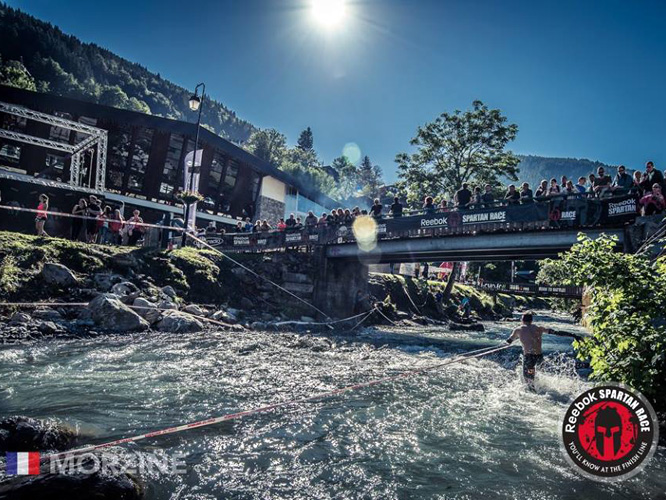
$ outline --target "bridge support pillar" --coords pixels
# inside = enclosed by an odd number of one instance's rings
[[[317,307],[331,316],[338,318],[345,318],[353,315],[358,297],[367,297],[368,289],[368,266],[356,260],[332,259],[326,258],[325,247],[315,248],[316,256],[315,264],[317,270],[314,283],[314,302]]]

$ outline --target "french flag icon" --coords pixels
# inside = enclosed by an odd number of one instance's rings
[[[6,475],[36,475],[40,473],[40,452],[6,452]]]

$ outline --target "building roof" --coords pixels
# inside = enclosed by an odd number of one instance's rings
[[[153,128],[194,137],[196,133],[196,124],[102,105],[91,102],[78,100],[60,96],[30,91],[0,84],[0,99],[15,104],[24,106],[35,110],[49,113],[55,110],[131,124],[148,128]],[[255,156],[244,149],[202,127],[199,135],[202,140],[252,168],[259,173],[273,177],[296,189],[305,196],[322,205],[331,208],[340,204],[336,201],[305,184],[295,177],[277,168],[273,165]]]

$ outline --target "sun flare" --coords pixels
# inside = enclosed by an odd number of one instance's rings
[[[344,0],[312,0],[312,16],[318,23],[328,28],[333,28],[339,25],[345,17],[346,6]]]

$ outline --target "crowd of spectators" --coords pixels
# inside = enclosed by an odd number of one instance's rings
[[[534,192],[527,181],[518,186],[510,184],[503,196],[498,196],[492,185],[474,186],[464,183],[451,200],[442,199],[437,202],[433,196],[426,196],[420,208],[407,210],[397,196],[386,212],[379,199],[375,199],[368,211],[357,206],[352,209],[337,208],[318,216],[311,210],[304,219],[292,213],[288,218],[280,218],[274,226],[266,219],[258,219],[253,223],[249,217],[237,222],[234,233],[244,233],[276,231],[295,231],[325,227],[348,226],[359,216],[366,215],[379,219],[386,215],[395,218],[414,212],[430,213],[490,207],[506,204],[523,204],[568,197],[603,198],[631,193],[637,196],[641,214],[648,215],[663,213],[666,203],[663,193],[666,187],[663,173],[655,167],[653,161],[647,161],[645,171],[635,171],[631,176],[623,165],[619,166],[613,179],[602,166],[594,173],[578,178],[577,183],[563,175],[558,183],[558,179],[542,180]],[[71,211],[71,239],[93,243],[123,245],[135,245],[144,235],[147,228],[138,210],[134,210],[132,216],[125,220],[120,209],[113,209],[91,194],[87,199],[82,197]],[[41,194],[35,221],[37,234],[46,235],[44,228],[48,210],[48,196]],[[219,236],[225,233],[224,229],[218,228],[215,222],[210,222],[207,228],[197,228],[197,236]],[[185,226],[180,219],[180,227]]]

